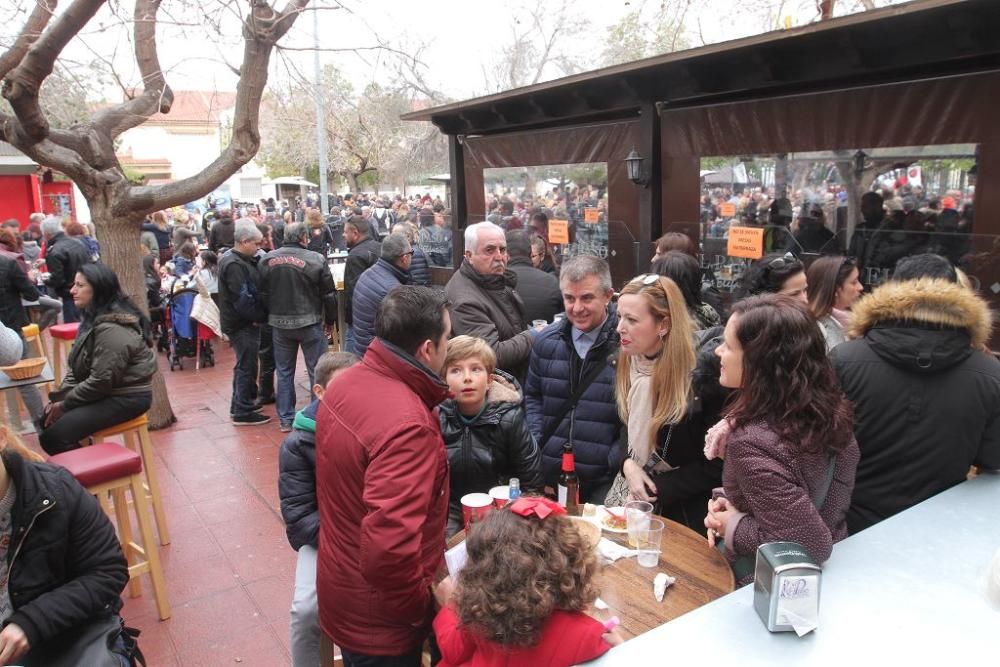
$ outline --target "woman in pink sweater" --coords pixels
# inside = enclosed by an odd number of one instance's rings
[[[753,561],[758,546],[767,542],[790,541],[801,543],[820,564],[830,557],[833,543],[847,536],[846,519],[860,453],[853,435],[853,409],[841,390],[827,356],[824,338],[807,308],[800,302],[783,295],[760,295],[736,304],[725,331],[724,343],[716,350],[721,359],[721,385],[738,391],[726,417],[707,436],[706,455],[724,457],[723,480],[724,492],[709,502],[709,513],[705,520],[710,542],[724,536],[724,551],[733,566],[740,586],[753,580]]]

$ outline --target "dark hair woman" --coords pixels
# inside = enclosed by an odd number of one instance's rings
[[[803,303],[807,303],[807,278],[804,264],[791,253],[770,253],[755,261],[744,272],[739,293],[739,299],[759,294],[778,293],[787,295],[799,300]]]
[[[807,273],[809,309],[817,320],[829,351],[841,343],[845,342],[850,308],[862,294],[864,288],[859,279],[860,273],[857,265],[852,259],[839,256],[829,256],[815,259]]]
[[[705,525],[712,543],[716,535],[724,536],[724,550],[741,585],[753,580],[753,558],[759,545],[767,542],[792,541],[802,544],[819,564],[830,558],[833,543],[847,536],[846,518],[860,453],[853,434],[853,409],[838,385],[822,336],[811,314],[802,302],[780,294],[751,297],[737,304],[727,325],[723,344],[715,351],[721,358],[720,385],[737,391],[727,415],[707,436],[706,455],[724,458],[723,477],[724,496],[710,500]]]
[[[675,232],[669,232],[658,238],[655,247],[654,261],[671,251],[678,251],[693,257],[697,257],[697,248],[691,238],[686,234]]]
[[[150,321],[122,291],[116,274],[104,264],[84,264],[77,273],[71,292],[75,305],[83,315],[77,337],[67,361],[67,373],[43,417],[44,429],[38,438],[43,448],[49,455],[77,448],[80,440],[98,431],[139,416],[149,409],[152,399],[151,379],[156,369],[156,360],[153,352]]]
[[[680,289],[695,329],[699,331],[720,325],[721,319],[719,314],[714,307],[704,302],[702,298],[702,274],[699,262],[692,256],[679,251],[668,251],[653,261],[652,266],[653,273],[667,277],[674,281]]]

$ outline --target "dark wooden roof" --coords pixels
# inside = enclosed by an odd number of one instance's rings
[[[640,104],[653,103],[671,107],[706,104],[952,75],[1000,68],[1000,0],[922,0],[796,28],[669,54],[562,78],[557,80],[407,114],[403,120],[430,120],[445,134],[486,134],[637,115]]]

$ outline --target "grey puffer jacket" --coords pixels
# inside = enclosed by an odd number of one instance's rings
[[[533,338],[525,318],[523,302],[515,290],[517,276],[508,270],[504,275],[480,275],[466,260],[453,275],[444,289],[450,305],[451,322],[453,335],[467,335],[484,339],[495,351],[497,358],[497,367],[508,372],[520,380],[524,379]]]
[[[85,318],[67,361],[67,371],[57,395],[67,410],[98,401],[109,396],[151,391],[151,380],[157,368],[155,354],[149,345],[138,316],[129,312],[116,311],[96,316],[90,324]]]

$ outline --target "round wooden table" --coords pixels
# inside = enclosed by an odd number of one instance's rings
[[[708,546],[706,538],[681,524],[659,516],[665,525],[661,542],[661,551],[657,567],[640,567],[635,556],[622,558],[601,567],[597,580],[600,598],[609,607],[605,610],[593,609],[590,614],[603,621],[617,615],[621,622],[620,630],[625,639],[630,639],[725,595],[736,589],[734,575],[724,556],[716,549]],[[660,571],[676,578],[676,582],[668,588],[662,602],[658,602],[653,593],[653,579]],[[627,547],[627,535],[602,531],[603,537]],[[448,548],[455,546],[465,538],[465,531],[461,531],[448,540]]]
[[[716,549],[708,546],[706,538],[681,524],[659,516],[665,525],[661,543],[661,551],[657,567],[640,567],[635,556],[622,558],[603,567],[597,579],[600,597],[608,606],[608,610],[594,610],[594,615],[602,621],[617,615],[621,621],[621,631],[626,639],[630,639],[725,595],[735,590],[735,580],[732,570],[723,555]],[[668,588],[662,602],[658,602],[653,593],[653,579],[660,571],[676,578],[676,582]],[[627,547],[627,535],[602,531],[603,537]]]

